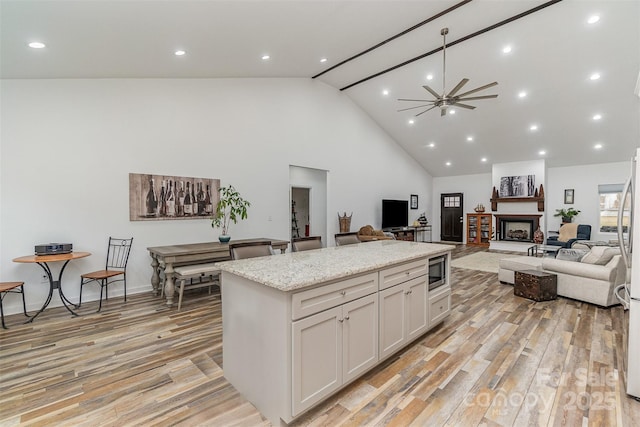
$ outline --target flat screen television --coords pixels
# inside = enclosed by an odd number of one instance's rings
[[[383,199],[382,202],[382,229],[404,227],[408,226],[408,200],[393,200]]]

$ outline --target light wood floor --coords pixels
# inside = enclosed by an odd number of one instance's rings
[[[486,426],[559,425],[632,426],[640,423],[640,404],[624,393],[628,315],[619,307],[605,309],[562,298],[555,301],[538,303],[513,296],[512,287],[498,283],[497,274],[452,268],[453,290],[453,313],[443,324],[303,417],[295,425],[326,426],[347,425]],[[21,315],[6,316],[10,330],[0,332],[0,425],[147,426],[185,426],[270,425],[224,378],[222,367],[221,316],[219,293],[209,296],[206,291],[188,296],[180,313],[164,308],[161,300],[150,295],[131,295],[127,303],[112,298],[98,315],[93,313],[98,303],[88,303],[81,308],[82,317],[72,318],[62,308],[49,309],[32,324],[23,325]],[[454,253],[455,258],[477,250],[461,246]]]

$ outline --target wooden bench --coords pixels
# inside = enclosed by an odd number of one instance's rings
[[[209,295],[211,292],[211,286],[215,285],[219,285],[219,280],[220,270],[216,267],[215,263],[206,263],[202,264],[197,264],[181,266],[174,269],[174,274],[175,282],[179,284],[178,291],[179,295],[178,304],[178,312],[181,308],[183,294],[185,287],[196,289],[196,288],[209,287]]]

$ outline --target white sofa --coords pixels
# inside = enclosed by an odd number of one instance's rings
[[[515,271],[530,270],[538,270],[552,273],[557,275],[557,291],[558,295],[607,307],[618,304],[614,291],[615,287],[626,280],[626,269],[621,255],[616,254],[606,264],[601,265],[577,261],[570,261],[546,257],[541,258],[526,256],[507,257],[499,260],[499,271],[498,276],[501,283],[514,284]]]

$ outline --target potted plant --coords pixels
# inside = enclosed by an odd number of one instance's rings
[[[580,210],[577,210],[573,208],[563,209],[556,209],[556,213],[553,215],[562,217],[562,222],[565,223],[571,223],[574,216],[577,216],[580,212]]]
[[[231,221],[235,224],[240,220],[247,218],[247,208],[250,207],[250,203],[241,197],[240,193],[231,185],[219,188],[219,200],[212,218],[212,227],[217,228],[222,228],[222,233],[219,237],[220,242],[229,242],[230,236],[228,233]]]

